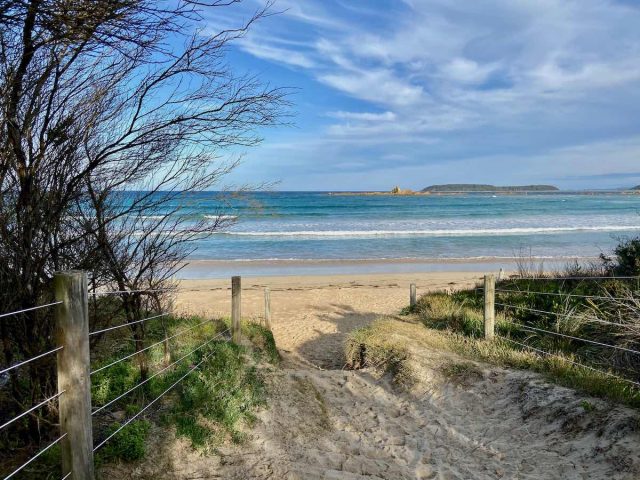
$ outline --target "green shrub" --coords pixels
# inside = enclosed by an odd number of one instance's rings
[[[126,390],[134,386],[139,381],[139,370],[137,364],[130,362],[122,362],[92,375],[92,398],[95,406],[99,406],[109,401]]]
[[[266,395],[264,382],[256,367],[248,365],[248,352],[244,347],[226,342],[219,342],[212,345],[201,357],[206,355],[206,359],[200,368],[187,377],[176,389],[179,397],[167,419],[176,425],[178,434],[188,437],[195,448],[216,446],[227,436],[234,441],[242,441],[242,435],[238,428],[242,422],[251,423],[255,418],[253,412],[257,407],[265,404]]]
[[[640,275],[640,238],[636,237],[621,240],[614,250],[614,258],[603,255],[600,256],[608,270],[615,275],[626,276],[636,276]]]
[[[145,420],[135,420],[125,427],[105,444],[105,445],[99,452],[100,462],[106,462],[118,459],[126,461],[133,461],[143,458],[145,454],[145,445],[148,434],[150,430],[150,423]],[[107,437],[122,426],[118,423],[113,423],[106,433]]]
[[[241,329],[243,335],[247,337],[254,347],[257,352],[265,356],[267,361],[273,364],[279,364],[280,358],[272,332],[265,327],[256,323],[249,322],[251,323],[242,323]]]

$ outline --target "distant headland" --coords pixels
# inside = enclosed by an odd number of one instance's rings
[[[471,192],[480,193],[495,193],[497,192],[504,193],[537,192],[546,192],[559,191],[559,188],[551,185],[526,185],[504,186],[497,186],[486,184],[443,184],[441,185],[432,185],[423,189],[420,193],[467,193]]]
[[[410,189],[403,189],[397,186],[388,191],[354,192],[333,192],[329,195],[376,195],[399,196],[426,195],[450,195],[470,193],[495,193],[508,194],[523,193],[556,192],[560,190],[556,187],[551,185],[533,185],[511,186],[497,186],[485,184],[442,184],[440,185],[431,185],[419,191],[415,191]]]

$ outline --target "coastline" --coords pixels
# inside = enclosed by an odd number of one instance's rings
[[[537,267],[541,265],[548,270],[558,269],[572,262],[587,263],[598,259],[594,257],[518,257],[514,256],[504,257],[488,257],[450,258],[412,258],[352,259],[281,259],[259,260],[213,260],[199,259],[189,260],[175,277],[182,280],[215,279],[224,279],[236,275],[251,277],[290,277],[401,274],[428,274],[447,272],[454,274],[458,272],[490,273],[497,272],[501,269],[505,271],[516,271],[519,263],[531,264]]]
[[[515,190],[503,191],[488,190],[484,191],[406,191],[395,193],[388,191],[352,191],[336,192],[332,191],[322,192],[330,196],[388,196],[392,197],[431,196],[462,196],[471,195],[484,196],[488,195],[505,196],[563,195],[589,196],[600,195],[640,195],[640,190],[627,189],[625,190],[569,190],[565,191],[561,190],[519,191]]]

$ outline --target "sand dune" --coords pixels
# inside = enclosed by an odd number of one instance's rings
[[[246,444],[224,447],[215,455],[201,455],[170,435],[153,435],[152,457],[132,473],[128,471],[129,478],[198,479],[220,478],[239,479],[562,479],[640,479],[640,422],[635,411],[580,395],[571,390],[551,385],[534,373],[506,370],[472,362],[472,374],[453,379],[443,373],[445,365],[468,362],[450,353],[427,348],[420,340],[421,326],[398,322],[397,336],[411,347],[411,366],[417,379],[410,391],[400,390],[373,370],[343,371],[342,343],[349,330],[371,321],[376,315],[396,312],[408,299],[408,277],[379,277],[350,280],[309,278],[304,280],[269,279],[274,301],[274,332],[284,357],[283,366],[269,373],[270,408],[262,410]],[[194,304],[199,298],[202,309],[215,305],[224,310],[225,286],[206,283],[199,287],[220,289],[195,297],[183,293],[179,305]],[[245,282],[245,311],[256,316],[261,308],[261,288],[267,279]],[[419,288],[450,286],[446,278],[417,278]],[[459,285],[473,282],[477,275],[461,273],[455,280]]]

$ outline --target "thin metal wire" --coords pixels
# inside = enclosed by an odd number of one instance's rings
[[[170,386],[162,393],[150,402],[138,412],[131,417],[116,430],[105,439],[93,448],[93,452],[97,451],[100,448],[124,428],[139,416],[161,398],[165,395],[179,383],[202,364],[210,356],[208,355],[197,364],[188,371],[179,379]]]
[[[0,318],[7,317],[7,316],[16,315],[27,312],[45,308],[61,304],[64,302],[62,301],[58,301],[50,303],[41,305],[20,310],[17,311],[0,314]]]
[[[112,400],[98,408],[91,414],[94,415],[98,413],[135,390],[148,382],[173,366],[183,360],[203,347],[208,344],[220,337],[224,334],[230,331],[230,329],[228,329],[215,336],[211,339],[205,342],[195,349],[191,351],[172,363],[160,370],[150,377],[131,388]]]
[[[26,360],[20,362],[6,368],[0,371],[0,375],[1,375],[11,370],[19,367],[41,358],[45,356],[56,352],[64,348],[62,345],[56,348]]]
[[[582,277],[577,276],[573,277],[520,277],[511,279],[507,279],[513,281],[528,280],[534,281],[541,280],[551,280],[555,281],[568,280],[586,280],[617,279],[623,279],[627,280],[632,279],[640,279],[640,276],[584,276]]]
[[[168,313],[164,313],[157,315],[140,320],[132,322],[103,329],[92,332],[89,333],[89,336],[100,334],[109,331],[125,327],[136,324],[141,323],[161,317],[170,315]]]
[[[168,288],[163,289],[152,289],[130,290],[125,290],[107,291],[93,292],[89,292],[89,295],[96,295],[94,296],[107,295],[130,294],[135,293],[155,293],[171,291],[174,289]]]
[[[522,306],[518,306],[496,302],[495,305],[511,308],[524,310],[529,311],[534,313],[554,315],[564,317],[571,317],[575,315],[569,314],[556,312],[552,312],[536,309],[534,309]],[[624,326],[624,324],[612,322],[600,319],[596,317],[597,318],[589,318],[589,321],[592,321],[598,323],[615,326]]]
[[[635,354],[640,356],[640,351],[618,346],[604,343],[564,334],[526,325],[516,324],[524,329],[527,329],[545,333],[570,339],[577,340],[592,344],[606,347],[623,351]]]
[[[25,416],[49,402],[56,399],[67,390],[64,390],[44,400],[38,404],[25,411],[2,425],[0,425],[0,431],[6,427],[21,418]]]
[[[2,480],[8,480],[11,478],[27,466],[52,447],[58,443],[64,438],[68,435],[65,433],[58,438],[58,439],[54,441],[46,447],[38,452],[37,454],[30,458],[30,459],[8,475]]]
[[[582,295],[565,293],[555,292],[548,292],[526,291],[522,290],[500,289],[495,289],[496,292],[515,293],[527,294],[546,295],[557,296],[572,297],[592,299],[616,300],[623,301],[628,299],[617,297],[613,297],[593,295]]]
[[[72,473],[72,471],[68,472],[65,476],[60,479],[62,480],[66,480]]]
[[[640,388],[640,383],[636,382],[614,374],[601,370],[595,368],[578,362],[573,361],[563,356],[545,351],[537,348],[514,340],[497,334],[494,336],[508,341],[543,354],[550,356],[554,356],[574,365],[584,368],[606,375],[613,377],[620,380],[634,385]]]
[[[128,355],[95,370],[90,372],[90,376],[91,375],[117,364],[132,357],[150,349],[180,335],[196,328],[207,323],[213,320],[206,320],[198,324],[183,330],[169,337],[167,337],[161,340],[138,351]]]

